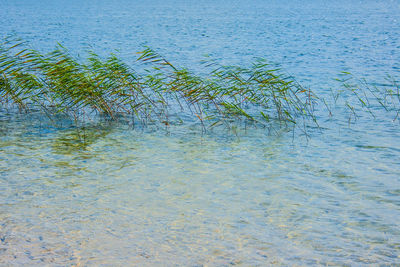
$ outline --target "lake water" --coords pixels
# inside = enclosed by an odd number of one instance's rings
[[[1,108],[0,113],[0,265],[16,265],[193,266],[329,265],[400,264],[400,126],[395,113],[377,110],[375,119],[360,109],[357,121],[349,123],[349,111],[337,106],[334,118],[319,113],[321,129],[308,129],[309,139],[298,131],[284,130],[272,133],[260,128],[239,129],[235,132],[221,129],[203,133],[196,125],[179,125],[164,129],[133,127],[127,123],[92,122],[82,127],[74,127],[66,118],[57,118],[55,122],[40,114],[21,114]],[[225,64],[248,65],[254,57],[262,57],[279,64],[299,81],[323,96],[338,83],[333,80],[342,71],[348,71],[374,81],[382,81],[386,74],[400,76],[400,1],[394,1],[163,1],[66,1],[0,0],[0,34],[15,33],[40,51],[49,51],[59,42],[77,54],[89,48],[104,55],[114,51],[131,63],[145,44],[154,48],[177,65],[200,70],[199,63],[205,53]]]

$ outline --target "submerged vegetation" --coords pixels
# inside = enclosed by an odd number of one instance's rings
[[[317,105],[326,107],[331,116],[333,107],[325,99],[317,97],[314,92],[303,87],[291,77],[282,73],[264,60],[257,60],[248,68],[240,66],[223,66],[211,61],[203,61],[204,73],[197,75],[188,69],[177,67],[149,47],[138,53],[138,70],[134,69],[112,53],[105,59],[90,51],[87,58],[82,61],[71,55],[67,49],[59,45],[53,51],[43,54],[31,48],[24,42],[9,38],[0,47],[0,105],[17,107],[21,110],[42,110],[46,115],[67,114],[77,120],[97,114],[115,120],[123,116],[144,124],[159,123],[167,125],[188,121],[197,121],[205,129],[220,125],[230,126],[234,123],[243,122],[270,127],[278,127],[301,124],[304,129],[308,123],[318,125],[314,112]],[[355,104],[359,104],[373,115],[374,103],[378,103],[386,110],[397,110],[396,119],[399,115],[400,109],[399,87],[394,79],[389,87],[380,90],[377,86],[370,87],[366,80],[352,85],[353,79],[349,73],[344,73],[345,77],[341,79],[342,89],[333,91],[332,95],[335,103],[342,97],[346,105],[356,118]],[[349,95],[357,98],[357,103],[349,101]]]

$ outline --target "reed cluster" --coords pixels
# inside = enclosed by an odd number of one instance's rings
[[[360,109],[365,111],[375,119],[378,111],[384,111],[386,116],[393,114],[392,120],[394,121],[398,120],[400,113],[400,84],[398,78],[388,75],[379,83],[367,81],[364,77],[360,79],[348,72],[342,72],[337,80],[339,83],[339,89],[332,91],[332,98],[335,104],[341,100],[351,113],[350,119],[359,117]]]
[[[316,98],[311,90],[306,90],[292,78],[284,75],[261,59],[252,63],[250,67],[232,66],[223,66],[211,61],[204,61],[202,74],[196,74],[186,69],[175,66],[149,47],[138,53],[136,65],[138,69],[134,69],[112,53],[105,59],[90,51],[85,60],[79,60],[59,44],[53,51],[44,54],[30,48],[26,43],[14,39],[5,41],[0,47],[0,103],[4,105],[13,105],[23,110],[40,109],[47,114],[65,113],[76,118],[90,114],[100,114],[112,119],[117,119],[122,115],[144,123],[160,122],[166,125],[187,120],[195,120],[206,128],[221,124],[229,126],[233,123],[246,121],[262,125],[283,125],[296,124],[300,120],[313,120],[313,105]]]
[[[42,53],[30,48],[26,42],[10,38],[0,45],[0,106],[12,106],[26,111],[39,109],[47,115],[66,114],[77,120],[88,117],[100,115],[111,120],[117,120],[123,116],[142,124],[156,123],[167,125],[188,121],[202,124],[203,129],[208,129],[218,125],[232,126],[244,122],[273,128],[300,125],[303,130],[311,124],[318,126],[314,110],[324,108],[323,112],[328,111],[330,116],[338,102],[350,111],[349,121],[356,117],[359,110],[366,109],[374,118],[377,110],[395,111],[395,120],[400,116],[400,88],[397,80],[389,77],[388,83],[379,85],[369,83],[365,80],[357,80],[349,73],[342,73],[337,89],[332,90],[332,99],[320,98],[310,90],[303,87],[293,79],[262,59],[255,60],[249,67],[221,65],[212,60],[204,60],[200,74],[173,64],[150,48],[140,51],[134,65],[135,69],[113,54],[103,58],[93,52],[88,52],[86,59],[80,60],[59,44],[52,52]]]

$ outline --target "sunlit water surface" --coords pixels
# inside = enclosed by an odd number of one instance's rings
[[[172,126],[167,129],[133,126],[127,123],[93,122],[81,127],[75,127],[65,118],[53,118],[53,122],[40,114],[19,114],[2,108],[0,112],[0,265],[136,265],[141,266],[168,265],[198,266],[243,265],[247,266],[332,264],[337,265],[386,264],[400,264],[400,136],[398,120],[393,120],[396,114],[377,111],[376,120],[361,110],[355,123],[347,109],[336,108],[333,118],[319,114],[320,129],[308,128],[308,139],[299,129],[270,132],[266,129],[247,127],[231,131],[218,129],[203,134],[200,127],[185,124]],[[131,61],[142,45],[150,45],[179,64],[196,69],[202,54],[209,53],[224,63],[241,64],[259,56],[281,64],[301,82],[324,94],[323,88],[334,86],[331,79],[343,69],[378,80],[386,74],[399,74],[400,10],[398,1],[345,1],[305,3],[296,1],[161,1],[84,1],[10,1],[0,0],[0,29],[3,34],[14,32],[45,52],[59,41],[77,53],[90,44],[96,52],[107,53],[119,47],[121,56]]]

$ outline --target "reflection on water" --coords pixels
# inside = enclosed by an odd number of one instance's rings
[[[291,132],[268,137],[263,129],[252,129],[238,135],[223,133],[201,134],[181,125],[169,132],[132,129],[124,124],[99,123],[75,128],[64,122],[64,127],[56,126],[45,119],[23,119],[24,115],[3,115],[0,120],[2,131],[0,139],[0,264],[123,265],[197,265],[334,264],[392,263],[399,262],[400,176],[400,150],[398,143],[386,144],[394,137],[389,128],[380,139],[371,132],[360,131],[358,141],[352,138],[357,134],[357,128],[343,128],[339,136],[335,130],[326,130],[322,136],[315,136],[307,142],[301,138],[293,140]]]

